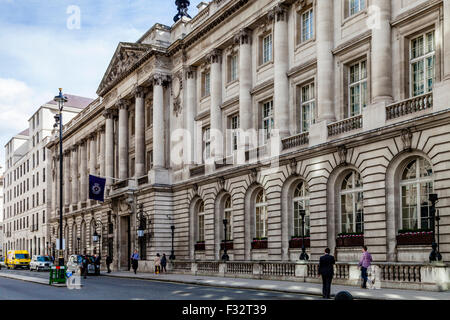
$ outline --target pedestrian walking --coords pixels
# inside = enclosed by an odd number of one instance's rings
[[[167,259],[165,253],[163,253],[163,255],[161,259],[161,272],[165,272],[167,273],[166,267],[167,263]]]
[[[325,255],[321,256],[319,262],[319,267],[318,272],[319,276],[322,276],[323,288],[322,293],[323,291],[323,298],[328,299],[330,299],[331,289],[331,285],[334,274],[334,268],[335,260],[334,256],[330,255],[330,249],[326,247],[325,251]]]
[[[134,250],[134,252],[131,257],[131,261],[132,267],[134,271],[135,275],[137,273],[139,257],[139,255],[137,251],[138,250]]]
[[[366,288],[367,288],[368,275],[367,271],[369,267],[370,267],[373,260],[371,255],[368,251],[367,245],[366,247],[365,244],[362,248],[362,254],[359,263],[359,265],[361,269],[361,277],[363,281],[362,285],[361,287],[365,289]]]
[[[101,261],[101,255],[99,254],[95,256],[94,264],[95,268],[95,273],[96,275],[100,275]]]
[[[161,261],[159,253],[158,252],[154,260],[155,270],[155,274],[159,274],[160,273]]]
[[[84,279],[86,279],[88,272],[88,265],[89,263],[87,255],[83,255],[82,258],[82,272]]]
[[[109,254],[106,259],[107,271],[107,273],[111,273],[110,265],[112,264],[113,260],[111,256]]]

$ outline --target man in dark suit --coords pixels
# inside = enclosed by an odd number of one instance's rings
[[[320,257],[319,266],[319,271],[318,269],[319,276],[322,276],[323,286],[323,298],[330,299],[331,285],[334,274],[334,269],[333,264],[334,266],[335,262],[334,256],[330,255],[330,249],[326,247],[324,256]]]

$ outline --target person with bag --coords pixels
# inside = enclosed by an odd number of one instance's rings
[[[111,256],[109,254],[106,259],[107,271],[107,273],[111,273],[110,265],[112,264],[113,260]]]
[[[322,276],[323,288],[322,293],[323,291],[323,298],[328,299],[330,299],[331,289],[331,285],[334,274],[334,268],[335,260],[334,256],[330,255],[330,249],[326,247],[325,251],[325,255],[321,256],[319,262],[318,276]]]
[[[163,253],[163,255],[161,259],[161,272],[165,272],[167,273],[166,267],[167,263],[167,259],[165,253]]]
[[[139,257],[139,255],[136,249],[135,248],[134,252],[131,257],[131,261],[132,267],[134,271],[135,275],[137,273]]]
[[[82,273],[85,280],[87,278],[88,270],[88,259],[86,255],[83,255],[82,258]]]
[[[362,249],[362,255],[359,262],[359,266],[361,269],[361,277],[363,281],[362,285],[361,287],[365,289],[367,288],[368,275],[367,271],[369,267],[370,267],[373,260],[371,255],[368,251],[368,247],[364,245]]]
[[[155,270],[155,274],[159,274],[160,272],[161,262],[159,253],[158,252],[154,260]]]

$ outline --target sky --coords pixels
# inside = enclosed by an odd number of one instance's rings
[[[156,23],[161,23],[169,26],[173,25],[173,17],[177,12],[174,0],[17,0],[0,0],[0,166],[5,167],[4,146],[13,136],[28,127],[28,120],[37,108],[57,95],[59,86],[66,93],[95,98],[98,86],[119,42],[135,42]],[[196,7],[202,0],[191,0],[189,15],[194,16],[198,11]]]

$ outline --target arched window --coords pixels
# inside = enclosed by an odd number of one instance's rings
[[[293,203],[294,233],[294,237],[298,237],[302,236],[302,219],[300,214],[301,210],[305,210],[305,236],[310,236],[310,222],[309,199],[309,191],[305,183],[302,180],[297,186],[294,192]]]
[[[255,237],[258,239],[267,238],[268,220],[267,207],[267,203],[266,194],[262,188],[258,193],[255,200]]]
[[[352,171],[346,175],[342,183],[340,192],[341,200],[341,233],[364,233],[363,220],[363,186],[360,174],[355,171]]]
[[[401,225],[401,229],[407,230],[426,229],[430,229],[430,223],[429,219],[430,215],[430,204],[428,200],[429,194],[433,192],[433,173],[431,165],[424,159],[419,157],[412,160],[408,163],[403,171],[400,183],[401,189],[401,210],[402,214]]]
[[[204,208],[204,203],[205,202],[201,201],[198,208],[198,214],[197,212],[198,218],[197,220],[198,224],[197,223],[198,231],[198,237],[197,241],[200,242],[204,242],[205,240],[205,232],[204,225],[205,227],[204,220],[205,211]]]
[[[229,240],[233,240],[233,235],[232,230],[233,230],[232,226],[233,224],[232,205],[231,196],[228,196],[225,201],[224,210],[224,219],[226,219],[228,223],[227,222],[226,239]]]

